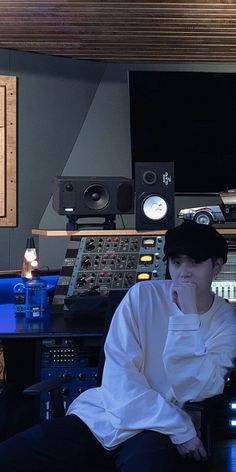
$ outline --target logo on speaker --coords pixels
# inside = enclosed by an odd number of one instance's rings
[[[171,179],[172,181],[170,174],[169,176],[167,171],[163,174],[163,178],[162,180],[165,185],[169,185],[171,183]]]

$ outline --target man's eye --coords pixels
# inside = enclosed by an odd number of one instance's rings
[[[180,264],[180,261],[178,260],[173,260],[172,263],[177,266],[181,265]]]

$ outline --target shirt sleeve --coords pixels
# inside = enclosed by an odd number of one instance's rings
[[[165,397],[172,401],[176,401],[183,403],[190,401],[199,401],[223,392],[226,376],[233,367],[236,354],[236,315],[226,316],[231,314],[227,313],[227,308],[224,308],[221,313],[222,321],[217,323],[212,319],[212,333],[204,342],[204,330],[201,329],[201,315],[192,314],[188,315],[183,314],[171,316],[169,320],[168,334],[163,354],[163,360],[168,378],[172,387]],[[228,309],[232,312],[232,306]]]
[[[191,419],[188,414],[177,405],[163,398],[160,393],[151,388],[142,372],[143,370],[144,355],[139,340],[139,330],[134,316],[132,316],[132,301],[128,292],[114,315],[105,345],[105,353],[106,359],[103,373],[102,388],[102,393],[103,405],[114,428],[118,429],[133,430],[139,430],[148,429],[160,432],[169,436],[172,442],[176,444],[182,443],[196,436],[196,432]]]

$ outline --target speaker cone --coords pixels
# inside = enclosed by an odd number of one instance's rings
[[[105,209],[109,202],[109,193],[106,188],[101,185],[91,185],[85,190],[84,195],[84,201],[88,207],[89,208],[93,210],[101,210]]]
[[[143,205],[143,212],[145,216],[151,220],[157,221],[162,219],[166,216],[168,209],[167,203],[166,202],[163,198],[158,195],[151,195],[153,196],[149,196],[144,200]]]

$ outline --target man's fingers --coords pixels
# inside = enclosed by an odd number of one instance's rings
[[[177,446],[177,449],[181,456],[182,455],[184,458],[189,459],[193,459],[196,461],[203,461],[207,460],[207,453],[201,441],[198,437],[195,437],[195,438]]]
[[[193,457],[195,461],[201,461],[203,458],[199,450],[197,450],[192,453],[192,457]]]
[[[192,458],[193,456],[194,460],[199,461],[203,460],[203,461],[207,460],[207,453],[203,445],[200,445],[196,450],[192,451]]]
[[[207,452],[202,443],[199,448],[199,452],[201,457],[203,460],[207,460]]]

